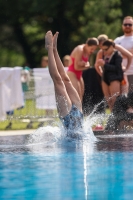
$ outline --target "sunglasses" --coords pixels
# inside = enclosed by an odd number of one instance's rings
[[[122,25],[127,26],[131,27],[132,25],[133,24],[126,23]]]

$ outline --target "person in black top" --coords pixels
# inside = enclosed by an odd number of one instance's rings
[[[115,49],[115,45],[113,41],[114,40],[107,39],[109,40],[104,41],[101,48],[103,53],[103,55],[102,59],[98,59],[96,65],[97,63],[98,68],[99,68],[102,80],[101,85],[102,83],[102,88],[104,95],[104,96],[111,111],[112,111],[113,107],[115,101],[117,96],[120,95],[121,85],[121,83],[123,79],[122,60],[122,56],[120,52],[119,52]]]

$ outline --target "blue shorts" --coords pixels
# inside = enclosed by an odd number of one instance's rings
[[[73,104],[71,110],[69,114],[62,118],[59,119],[62,121],[62,122],[65,129],[68,130],[72,131],[82,128],[83,119],[83,115],[78,108],[74,105]]]

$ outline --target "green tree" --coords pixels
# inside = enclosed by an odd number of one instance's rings
[[[120,6],[121,4],[120,0],[109,0],[111,1],[104,0],[98,1],[100,0],[87,0],[84,6],[84,15],[82,16],[81,14],[80,19],[80,20],[82,24],[79,29],[79,35],[81,35],[85,38],[84,39],[88,37],[96,37],[100,34],[107,34],[110,38],[114,39],[119,31],[119,29],[121,21],[122,11]]]
[[[78,21],[78,14],[81,13],[85,0],[75,0],[72,2],[68,1],[64,2],[61,0],[51,1],[51,2],[47,0],[43,1],[32,0],[11,0],[13,1],[8,0],[6,1],[0,0],[0,6],[1,10],[0,15],[0,25],[3,29],[3,35],[6,32],[7,37],[3,37],[1,47],[11,48],[16,48],[17,53],[19,51],[23,53],[27,61],[31,67],[35,67],[39,62],[40,56],[44,50],[44,35],[46,31],[50,29],[54,31],[58,30],[60,32],[61,36],[59,40],[59,50],[62,56],[68,52],[68,40],[71,30],[76,30],[76,25]],[[10,32],[7,33],[6,30],[7,27],[10,28]],[[69,14],[65,13],[67,9]],[[78,8],[73,10],[73,6],[74,7]],[[7,42],[8,38],[12,39]],[[69,17],[66,15],[70,15]],[[70,19],[73,18],[73,20]]]
[[[88,37],[96,37],[102,33],[108,34],[110,38],[115,38],[118,33],[120,29],[122,15],[121,4],[121,0],[110,0],[109,2],[106,0],[101,0],[99,3],[99,0],[74,0],[72,1],[68,0],[62,1],[64,0],[49,1],[51,0],[11,0],[13,1],[8,0],[4,1],[0,0],[0,6],[1,10],[0,15],[0,25],[1,29],[0,46],[1,52],[4,49],[9,52],[16,52],[16,57],[20,58],[22,62],[27,61],[31,67],[35,67],[39,65],[40,61],[42,55],[47,53],[44,49],[44,36],[46,31],[51,30],[54,32],[58,30],[60,34],[58,42],[58,46],[59,52],[62,58],[65,54],[69,54],[74,47],[79,44],[85,42]]]

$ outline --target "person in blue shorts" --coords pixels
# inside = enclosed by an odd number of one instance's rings
[[[47,49],[48,53],[48,60],[49,72],[53,81],[55,90],[55,94],[57,106],[57,110],[59,115],[59,117],[64,127],[67,131],[67,133],[71,132],[71,133],[78,129],[82,129],[83,117],[82,108],[82,104],[79,96],[76,90],[73,86],[66,72],[58,53],[57,46],[57,42],[58,34],[60,33],[56,32],[53,37],[52,31],[48,31],[45,36],[45,48]]]

